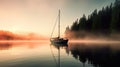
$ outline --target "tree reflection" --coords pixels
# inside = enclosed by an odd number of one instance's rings
[[[8,43],[0,43],[0,50],[7,50],[12,47],[12,44]]]
[[[93,45],[89,45],[88,43],[88,45],[84,44],[70,44],[69,49],[69,51],[71,51],[72,56],[76,59],[85,64],[87,60],[88,62],[88,64],[93,64],[93,66],[98,67],[119,67],[120,65],[120,50],[118,49],[114,49],[111,47],[114,47],[114,45],[112,46],[106,45],[102,46],[104,45],[100,46],[94,46],[98,44]]]

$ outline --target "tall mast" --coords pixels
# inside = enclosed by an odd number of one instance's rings
[[[58,26],[58,38],[60,38],[60,8],[59,10],[59,15]]]

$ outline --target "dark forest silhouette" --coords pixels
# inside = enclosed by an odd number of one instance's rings
[[[116,0],[114,4],[111,3],[111,5],[101,8],[103,9],[98,11],[97,9],[94,10],[92,14],[88,16],[88,17],[87,19],[84,13],[82,18],[81,16],[81,18],[76,20],[72,25],[70,28],[69,25],[66,29],[66,35],[67,35],[71,32],[78,32],[76,33],[81,32],[83,33],[76,34],[73,36],[77,36],[75,37],[86,35],[82,32],[87,32],[91,33],[100,34],[100,33],[106,35],[106,34],[108,35],[112,33],[119,33],[120,27],[120,1],[118,0]]]

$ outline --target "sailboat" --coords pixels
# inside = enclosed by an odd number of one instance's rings
[[[58,20],[58,37],[52,38],[50,38],[51,43],[56,44],[67,44],[68,43],[68,39],[62,38],[60,36],[60,11],[59,9]]]

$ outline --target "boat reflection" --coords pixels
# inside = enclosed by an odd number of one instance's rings
[[[58,48],[58,61],[56,61],[56,59],[52,50],[51,48],[51,52],[56,63],[56,65],[57,67],[61,67],[60,62],[60,48],[64,48],[64,46],[67,50],[68,44],[55,44],[51,43],[51,45],[53,45],[57,50]]]
[[[69,44],[55,44],[51,43],[51,46],[52,44],[55,48],[60,49],[61,48],[65,48],[66,47],[67,49],[68,45]]]
[[[70,51],[72,56],[76,59],[83,63],[84,63],[84,67],[85,67],[85,63],[91,64],[96,67],[120,67],[120,47],[119,49],[120,45],[119,44],[115,45],[117,44],[113,45],[115,44],[109,45],[108,45],[104,44],[106,45],[102,44],[103,45],[94,44],[90,45],[92,44],[87,44],[87,45],[83,43],[79,44],[69,44],[69,51]]]

